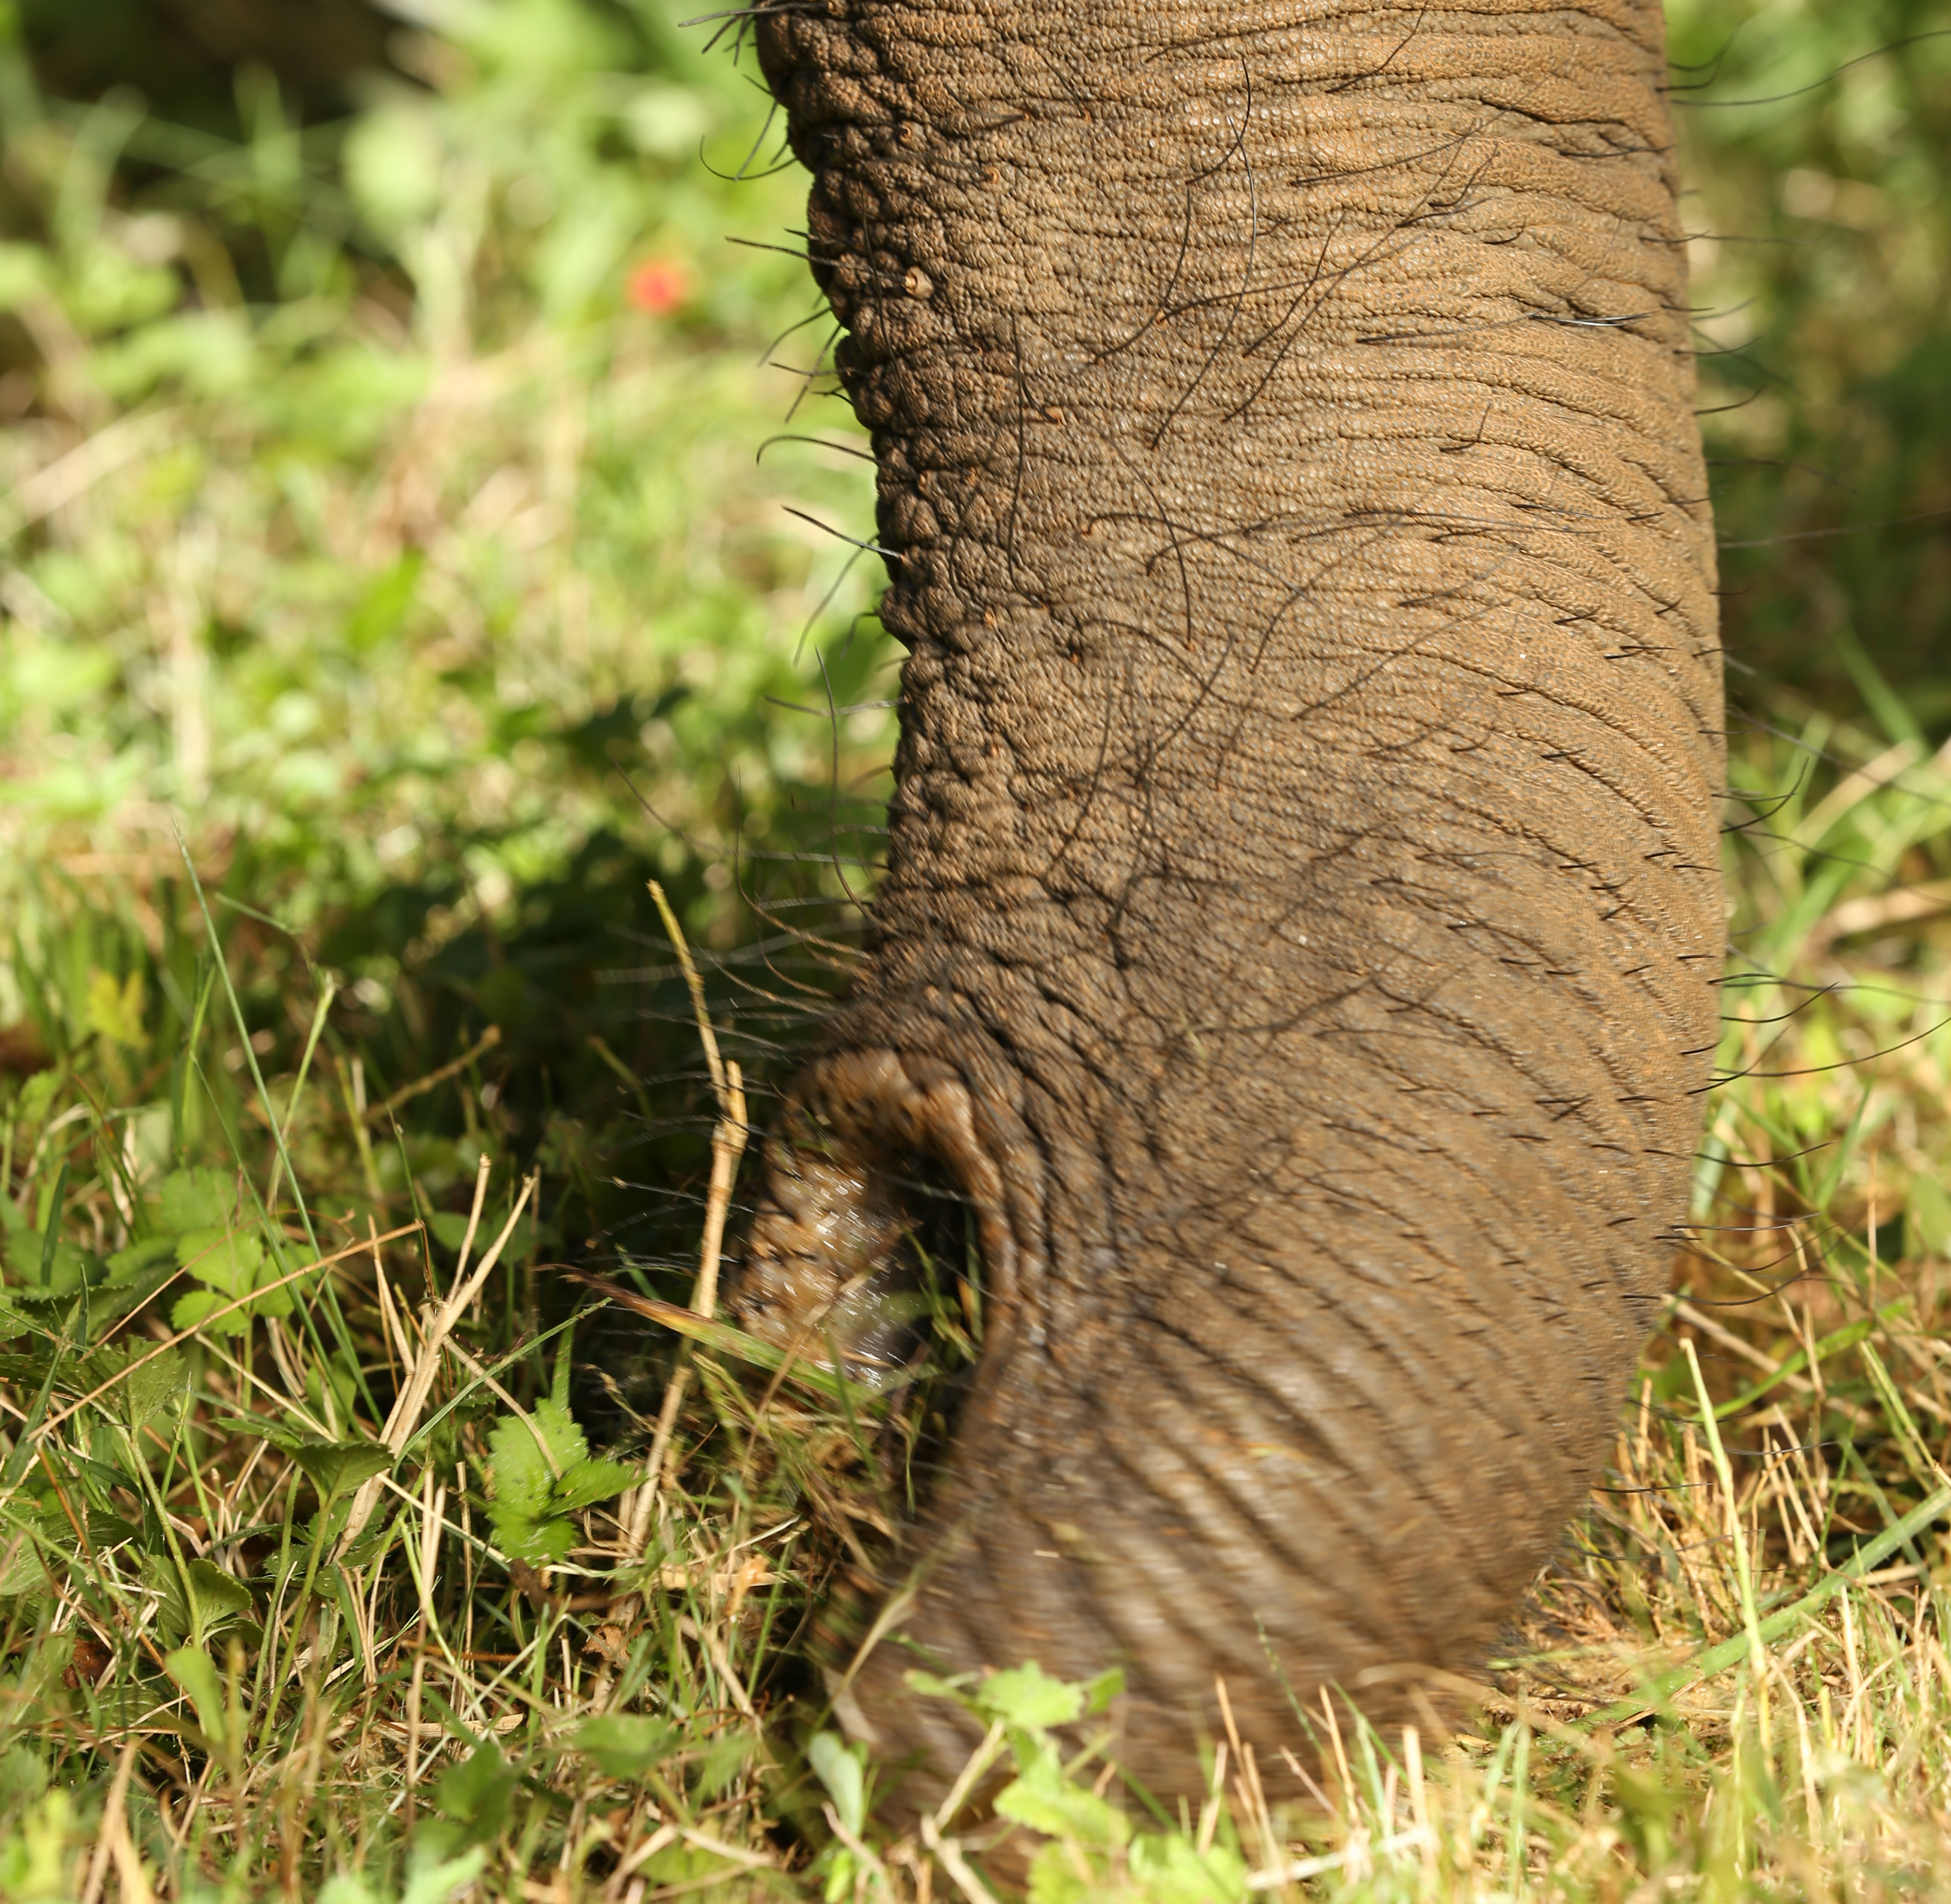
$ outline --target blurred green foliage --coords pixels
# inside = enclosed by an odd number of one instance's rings
[[[239,67],[254,61],[275,73],[280,91],[307,121],[339,117],[355,103],[360,75],[385,65],[388,37],[400,22],[364,0],[18,0],[19,11],[41,84],[52,95],[68,99],[94,98],[118,84],[139,86],[151,111],[166,120],[235,137],[239,129],[235,80]]]
[[[126,57],[88,64],[67,8],[0,13],[0,1017],[19,1064],[114,1048],[136,1101],[161,1089],[140,1057],[179,1044],[197,994],[198,923],[175,829],[213,889],[267,1073],[293,1062],[324,982],[341,986],[325,1041],[378,1100],[499,1030],[460,1115],[450,1093],[417,1107],[457,1147],[433,1179],[467,1194],[476,1122],[557,1166],[588,1193],[560,1235],[580,1249],[628,1172],[682,1184],[692,1153],[680,1090],[654,1132],[633,1080],[695,1066],[695,1041],[645,883],[661,877],[695,936],[727,957],[805,917],[846,932],[844,861],[870,844],[891,735],[891,682],[863,557],[782,505],[838,526],[869,520],[872,482],[850,419],[818,376],[824,320],[772,347],[816,301],[797,260],[762,248],[802,214],[749,80],[659,5],[551,0],[419,5],[341,37],[368,65],[333,73],[321,54],[287,80],[264,58],[157,64],[160,104],[135,89],[171,9],[95,0]],[[785,982],[796,1002],[831,986],[821,966]],[[343,95],[355,109],[314,123],[302,116]],[[51,89],[64,73],[95,88],[81,98]]]
[[[320,136],[291,123],[265,69],[237,75],[247,136],[236,145],[151,119],[122,91],[81,108],[34,101],[25,66],[12,66],[0,298],[11,406],[6,640],[0,698],[11,811],[30,857],[65,823],[138,832],[173,802],[198,834],[244,839],[303,925],[335,898],[377,893],[407,866],[443,866],[484,905],[562,868],[619,806],[603,769],[619,745],[678,826],[708,823],[729,769],[758,828],[787,786],[825,786],[826,737],[769,716],[767,691],[800,699],[819,680],[798,638],[849,554],[779,511],[778,482],[751,474],[753,452],[794,392],[751,367],[781,310],[812,307],[791,261],[723,245],[742,224],[770,233],[797,211],[789,183],[723,186],[698,160],[700,140],[757,130],[736,76],[686,50],[654,14],[634,37],[576,0],[519,0],[455,11],[448,34],[405,44],[425,83],[372,76],[366,108]],[[797,501],[857,516],[867,479],[849,460],[804,468]],[[630,304],[632,266],[661,268],[648,312]],[[878,654],[857,644],[841,686],[857,691]],[[882,744],[882,715],[848,738]]]
[[[1725,629],[1738,699],[1759,711],[1782,688],[1841,714],[1863,704],[1894,741],[1909,719],[1940,740],[1951,727],[1951,206],[1945,183],[1951,141],[1951,8],[1941,0],[1669,0],[1670,40],[1687,176],[1703,374],[1702,399],[1724,549]]]

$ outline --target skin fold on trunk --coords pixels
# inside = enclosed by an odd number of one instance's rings
[[[904,1222],[900,1185],[920,1172],[952,1185],[976,1213],[988,1317],[985,1352],[929,1506],[885,1566],[877,1643],[851,1664],[837,1709],[851,1728],[910,1766],[905,1806],[941,1791],[972,1743],[956,1709],[907,1689],[910,1668],[1125,1671],[1116,1751],[1156,1790],[1197,1790],[1198,1740],[1220,1737],[1216,1678],[1269,1778],[1326,1685],[1396,1716],[1416,1675],[1478,1660],[1603,1466],[1634,1357],[1665,1289],[1715,1044],[1724,913],[1716,828],[1723,760],[1713,535],[1700,442],[1661,12],[1650,0],[1300,0],[1216,8],[1176,0],[777,0],[756,19],[760,60],[813,184],[808,252],[844,332],[836,362],[877,455],[886,626],[906,645],[890,847],[862,970],[791,1094],[733,1299],[748,1328],[790,1343],[839,1295],[870,1337],[872,1277]]]

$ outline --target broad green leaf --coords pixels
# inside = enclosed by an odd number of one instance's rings
[[[428,1213],[426,1219],[427,1226],[435,1241],[448,1250],[457,1250],[466,1236],[469,1219],[460,1213],[435,1210]],[[493,1232],[489,1232],[489,1241],[492,1244]]]
[[[495,1543],[510,1558],[540,1564],[558,1564],[566,1559],[573,1543],[575,1529],[568,1520],[511,1509],[500,1503],[490,1503],[490,1521]]]
[[[193,1328],[216,1311],[251,1294],[261,1281],[276,1281],[267,1264],[263,1240],[255,1231],[239,1227],[201,1228],[183,1232],[176,1240],[178,1263],[208,1289],[190,1293],[178,1300],[172,1309],[172,1321],[177,1329]],[[219,1336],[239,1336],[248,1333],[254,1317],[288,1316],[293,1307],[293,1290],[284,1284],[254,1297],[247,1306],[231,1309],[211,1325]]]
[[[199,1558],[188,1561],[185,1570],[195,1601],[194,1612],[185,1600],[183,1579],[171,1556],[148,1554],[141,1556],[140,1569],[145,1581],[160,1597],[157,1623],[173,1644],[179,1644],[194,1631],[206,1638],[253,1609],[254,1600],[248,1588],[211,1562]]]
[[[9,1746],[0,1756],[0,1806],[10,1806],[37,1798],[48,1787],[48,1775],[45,1763],[38,1752],[23,1743]]]
[[[486,1850],[477,1848],[454,1859],[427,1860],[417,1856],[410,1868],[407,1887],[400,1896],[399,1904],[448,1904],[471,1890],[486,1861]]]
[[[742,1781],[751,1764],[757,1746],[751,1732],[741,1728],[722,1730],[705,1749],[692,1773],[693,1790],[698,1800],[707,1803],[720,1796]]]
[[[177,1262],[198,1281],[233,1297],[248,1293],[264,1260],[264,1244],[258,1235],[245,1230],[215,1227],[186,1232],[177,1238]]]
[[[72,1554],[76,1547],[73,1523],[52,1488],[42,1487],[34,1491],[17,1489],[0,1512],[0,1597],[23,1596],[38,1602],[49,1587],[46,1562],[52,1559],[58,1575],[61,1556]],[[128,1531],[126,1525],[107,1515],[88,1515],[90,1537],[108,1543]]]
[[[81,1366],[80,1374],[89,1391],[114,1377],[120,1377],[101,1398],[100,1405],[134,1431],[155,1419],[178,1411],[189,1387],[189,1370],[179,1351],[170,1348],[156,1354],[155,1344],[141,1341],[108,1345],[92,1353]]]
[[[863,1828],[866,1815],[866,1793],[863,1754],[858,1748],[848,1746],[835,1732],[820,1731],[809,1740],[807,1749],[808,1761],[834,1803],[836,1814],[849,1831],[858,1836]]]
[[[490,1514],[497,1543],[511,1558],[558,1562],[568,1553],[576,1533],[569,1515],[636,1484],[641,1473],[629,1464],[588,1458],[585,1437],[566,1407],[553,1398],[538,1400],[529,1417],[503,1417],[489,1433]]]
[[[510,1416],[498,1421],[489,1433],[489,1475],[493,1505],[498,1512],[535,1517],[547,1514],[552,1475],[548,1461],[527,1422]]]
[[[164,1263],[174,1263],[176,1255],[175,1239],[167,1235],[154,1235],[133,1243],[107,1258],[111,1282],[118,1284],[133,1281]]]
[[[252,1320],[264,1315],[291,1315],[291,1284],[276,1290],[267,1290],[235,1309],[231,1307],[242,1292],[223,1290],[192,1290],[170,1309],[170,1320],[179,1328],[195,1328],[208,1315],[225,1311],[211,1326],[211,1332],[219,1336],[241,1336],[249,1332]]]
[[[1126,1854],[1126,1867],[1140,1895],[1157,1904],[1242,1904],[1250,1896],[1247,1865],[1237,1851],[1225,1844],[1215,1844],[1202,1856],[1183,1832],[1141,1835],[1131,1845]]]
[[[248,1588],[208,1559],[197,1559],[189,1561],[186,1569],[200,1623],[207,1632],[252,1609],[254,1602]]]
[[[575,1538],[575,1529],[569,1520],[511,1509],[497,1501],[490,1504],[490,1519],[496,1544],[512,1559],[546,1564],[557,1564],[567,1559]]]
[[[449,1251],[457,1251],[466,1238],[469,1219],[466,1214],[457,1212],[435,1211],[429,1213],[426,1220],[433,1238]],[[500,1234],[506,1216],[485,1213],[476,1230],[473,1252],[476,1259],[494,1243]],[[530,1225],[526,1213],[511,1236],[504,1259],[518,1260],[522,1253],[519,1247]]]
[[[837,1904],[854,1892],[857,1862],[851,1849],[837,1843],[829,1846],[821,1861],[826,1864],[827,1877],[822,1893],[824,1904]]]
[[[161,1227],[174,1234],[227,1227],[234,1203],[232,1180],[226,1174],[212,1169],[179,1169],[170,1173],[161,1186],[158,1216]]]
[[[70,1078],[67,1066],[65,1062],[56,1067],[36,1073],[22,1088],[13,1113],[17,1122],[23,1127],[30,1137],[38,1137],[52,1109],[54,1102]]]
[[[969,1703],[968,1690],[976,1681],[977,1675],[970,1673],[946,1678],[919,1668],[910,1668],[903,1676],[908,1687],[925,1696],[946,1698],[965,1705]]]
[[[436,1789],[435,1803],[443,1817],[467,1828],[467,1837],[476,1842],[489,1842],[498,1837],[507,1818],[509,1803],[519,1779],[492,1739],[478,1746],[469,1758],[444,1774]]]
[[[53,1904],[75,1897],[73,1843],[85,1835],[88,1828],[76,1815],[76,1806],[68,1790],[58,1786],[41,1794],[0,1840],[1,1868],[9,1904]]]
[[[171,1309],[172,1327],[179,1331],[189,1330],[204,1322],[204,1319],[235,1300],[233,1297],[215,1289],[193,1291],[178,1300]],[[241,1336],[249,1331],[251,1319],[248,1307],[231,1309],[210,1325],[211,1331],[219,1337]]]
[[[459,1250],[468,1235],[468,1219],[457,1210],[432,1210],[427,1215],[427,1228],[433,1231],[433,1240],[445,1249]],[[520,1263],[535,1243],[535,1225],[526,1211],[501,1253],[503,1263]],[[478,1261],[484,1251],[492,1250],[508,1216],[497,1213],[495,1216],[482,1216],[479,1229],[474,1230],[474,1255]]]
[[[304,1441],[291,1450],[293,1458],[324,1501],[352,1491],[369,1478],[391,1468],[394,1459],[390,1450],[382,1444],[370,1442],[332,1442]]]
[[[102,1280],[105,1272],[101,1261],[51,1225],[45,1230],[24,1228],[8,1230],[3,1240],[5,1264],[18,1284],[21,1297],[69,1297]]]
[[[1128,1843],[1131,1830],[1128,1820],[1103,1797],[1065,1778],[1057,1753],[1045,1744],[1020,1763],[1019,1776],[999,1793],[994,1801],[997,1812],[1052,1837],[1072,1840],[1093,1849],[1107,1849]]]
[[[1951,1255],[1951,1198],[1936,1178],[1921,1176],[1912,1180],[1907,1208],[1915,1222],[1918,1236],[1932,1256],[1940,1259]]]
[[[185,1646],[168,1654],[164,1662],[166,1670],[189,1697],[203,1732],[212,1745],[221,1748],[227,1735],[226,1706],[221,1678],[208,1653],[199,1646]]]
[[[391,1904],[392,1893],[374,1890],[363,1873],[342,1871],[325,1882],[318,1893],[318,1904]]]
[[[551,1507],[557,1512],[573,1512],[612,1497],[644,1479],[641,1468],[613,1460],[589,1459],[579,1462],[567,1472],[551,1490]]]
[[[112,973],[95,968],[89,975],[84,1018],[87,1028],[117,1044],[139,1048],[145,1044],[145,988],[140,969],[132,970],[119,985]]]
[[[254,1316],[282,1318],[292,1313],[295,1290],[299,1285],[289,1284],[263,1290],[253,1296],[248,1313]],[[260,1277],[259,1281],[276,1281],[275,1276]]]
[[[548,1446],[555,1469],[564,1472],[585,1458],[588,1452],[586,1438],[565,1406],[557,1400],[545,1399],[536,1403],[532,1416]]]
[[[1050,1678],[1032,1660],[1022,1665],[991,1675],[972,1689],[970,1703],[985,1718],[1032,1734],[1074,1722],[1083,1714],[1085,1694],[1083,1687]]]
[[[404,1890],[397,1890],[382,1882],[376,1888],[368,1874],[343,1871],[326,1882],[318,1893],[318,1904],[451,1904],[470,1893],[486,1861],[486,1850],[479,1847],[451,1859],[428,1853],[426,1844],[417,1846],[409,1867]],[[201,1891],[192,1894],[206,1897],[212,1894]]]
[[[1125,1690],[1125,1678],[1122,1668],[1113,1667],[1098,1675],[1085,1686],[1085,1712],[1093,1715],[1103,1712]]]
[[[1041,1846],[1031,1861],[1028,1890],[1029,1904],[1090,1904],[1110,1888],[1103,1883],[1103,1874],[1089,1868],[1079,1869],[1082,1856],[1068,1845],[1052,1840]],[[1141,1899],[1146,1895],[1141,1889],[1135,1893]]]

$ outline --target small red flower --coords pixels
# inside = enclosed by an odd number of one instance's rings
[[[688,300],[690,289],[688,273],[681,261],[667,258],[653,258],[635,266],[629,276],[625,294],[629,304],[636,309],[655,316],[666,315],[682,306]]]

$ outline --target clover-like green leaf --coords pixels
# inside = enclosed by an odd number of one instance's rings
[[[0,1237],[0,1252],[21,1297],[70,1297],[83,1287],[103,1281],[106,1272],[101,1261],[73,1241],[61,1237],[52,1225],[45,1231],[21,1225],[10,1225]],[[0,1205],[8,1204],[8,1200],[0,1197]]]
[[[1094,1715],[1104,1711],[1125,1689],[1125,1678],[1122,1668],[1112,1667],[1098,1675],[1085,1686],[1086,1712]]]

